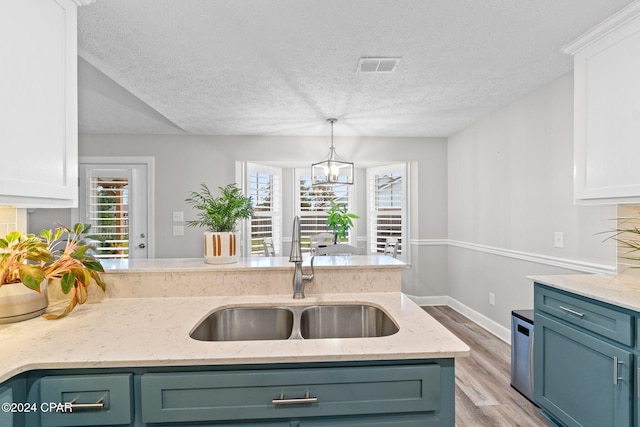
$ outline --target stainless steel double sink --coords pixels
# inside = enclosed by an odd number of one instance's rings
[[[252,306],[242,306],[223,308],[213,312],[197,324],[190,334],[191,338],[201,341],[283,340],[292,339],[360,338],[381,337],[395,334],[399,329],[392,319],[380,308],[364,304],[347,304],[343,305],[275,306],[262,307]]]

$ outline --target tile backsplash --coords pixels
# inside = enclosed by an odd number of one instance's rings
[[[627,275],[640,276],[640,261],[627,259],[631,257],[635,258],[640,257],[640,253],[636,252],[632,252],[627,248],[618,243],[617,256],[617,269],[618,273]],[[618,229],[640,228],[640,206],[636,205],[619,205],[617,213],[618,214],[617,225]],[[633,233],[623,233],[618,236],[622,239],[635,241],[640,243],[640,235]]]
[[[11,231],[18,231],[27,232],[27,214],[26,209],[22,208],[4,207],[0,207],[0,236],[4,236]]]

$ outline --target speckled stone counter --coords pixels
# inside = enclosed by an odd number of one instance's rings
[[[131,297],[173,297],[235,295],[267,295],[292,293],[292,280],[294,265],[285,257],[251,257],[240,259],[239,263],[222,265],[208,265],[201,259],[162,259],[107,261],[103,263],[106,271],[107,296],[120,298]],[[314,262],[315,278],[313,284],[306,286],[306,293],[310,295],[321,293],[384,292],[401,291],[401,273],[406,264],[387,256],[379,255],[333,256],[316,257]],[[310,270],[310,257],[304,257],[303,268],[307,274]]]
[[[640,278],[629,275],[619,275],[615,276],[591,274],[578,274],[572,275],[528,276],[528,278],[536,282],[556,288],[632,310],[640,312]]]
[[[295,301],[291,296],[291,281],[292,267],[284,259],[252,260],[233,266],[209,266],[198,260],[155,260],[147,262],[132,262],[127,266],[107,266],[106,282],[112,284],[117,277],[121,286],[138,287],[139,275],[153,278],[145,284],[147,297],[135,297],[136,291],[124,292],[126,297],[109,296],[78,307],[66,318],[54,321],[38,318],[18,323],[0,326],[0,382],[26,371],[40,369],[181,366],[265,363],[452,358],[467,356],[470,350],[466,345],[399,291],[400,283],[399,275],[404,264],[393,259],[328,257],[316,270],[316,280],[325,275],[325,280],[339,280],[331,285],[317,283],[307,287],[307,298]],[[224,306],[344,304],[367,303],[383,309],[397,324],[400,332],[386,337],[302,340],[207,342],[192,340],[188,333],[208,314]],[[220,274],[233,276],[232,271],[257,273],[253,287],[239,282],[231,289],[224,286],[214,286],[218,295],[205,285],[218,281]],[[287,283],[276,286],[266,285],[263,278],[273,270],[283,272]],[[189,296],[165,296],[186,288],[190,289]],[[375,272],[367,283],[360,283],[363,274]],[[342,277],[351,278],[349,283],[339,283]],[[192,272],[205,278],[189,277]],[[206,295],[196,294],[200,288]],[[162,285],[153,282],[161,278]]]

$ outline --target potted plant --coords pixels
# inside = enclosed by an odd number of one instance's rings
[[[252,197],[247,197],[243,195],[241,190],[234,184],[230,184],[225,187],[218,187],[221,196],[214,197],[205,183],[201,183],[199,192],[193,191],[185,201],[198,211],[198,219],[185,222],[189,227],[202,227],[207,229],[204,234],[204,252],[206,262],[212,264],[224,264],[237,262],[239,258],[238,240],[236,230],[238,222],[242,219],[250,218],[253,214],[253,202]]]
[[[48,305],[48,301],[44,284],[45,279],[44,268],[45,263],[51,262],[53,258],[46,243],[36,235],[17,232],[9,232],[4,238],[0,238],[0,323],[10,323],[28,319],[38,316],[44,312]]]
[[[0,323],[9,323],[35,317],[43,313],[48,305],[46,287],[47,281],[59,279],[63,294],[71,294],[69,305],[60,313],[54,313],[44,316],[49,319],[55,319],[63,317],[70,313],[77,304],[83,304],[87,297],[87,287],[93,279],[104,291],[105,285],[100,276],[103,271],[102,265],[88,252],[90,245],[83,240],[82,236],[89,229],[88,225],[76,224],[73,229],[61,225],[54,230],[44,230],[38,235],[16,232],[12,232],[0,239]]]
[[[331,206],[327,213],[328,213],[328,217],[326,221],[327,227],[330,230],[334,233],[334,244],[337,244],[339,239],[345,239],[350,228],[353,227],[353,219],[358,219],[360,216],[348,212],[345,203],[336,203],[331,200]]]
[[[44,239],[53,258],[53,262],[47,262],[44,267],[45,278],[52,280],[59,279],[61,288],[64,295],[70,295],[69,305],[60,313],[45,315],[49,320],[63,317],[70,313],[77,304],[83,304],[87,301],[88,292],[87,288],[93,281],[105,291],[106,286],[99,274],[105,271],[100,263],[90,252],[92,246],[86,239],[95,237],[86,235],[90,228],[89,224],[76,223],[72,229],[61,224],[54,230],[43,230],[39,235]]]

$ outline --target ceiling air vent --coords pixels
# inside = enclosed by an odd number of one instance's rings
[[[401,58],[399,57],[360,57],[358,64],[358,72],[363,73],[391,73],[395,71],[397,65]]]

